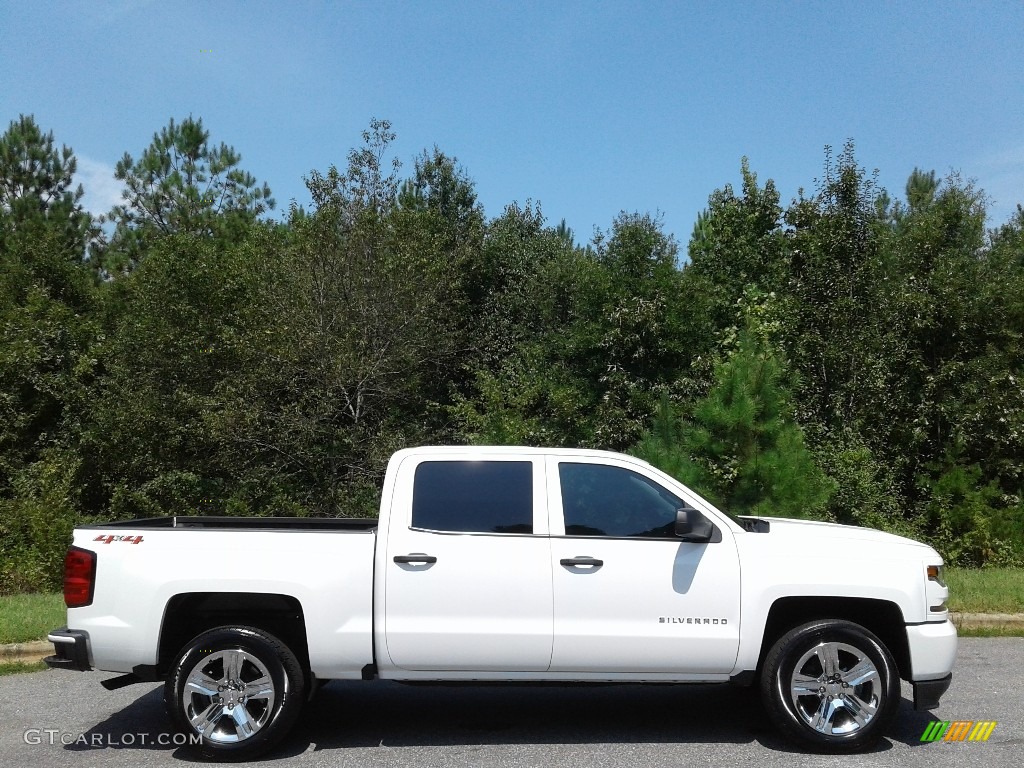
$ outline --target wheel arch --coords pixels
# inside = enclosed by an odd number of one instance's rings
[[[843,620],[852,622],[861,626],[877,636],[892,656],[902,679],[909,679],[911,672],[911,663],[904,616],[898,605],[890,601],[868,598],[830,597],[787,597],[776,600],[770,608],[762,638],[757,667],[757,676],[761,673],[767,653],[782,636],[796,627],[815,620]]]
[[[167,674],[178,655],[190,640],[203,632],[220,626],[241,625],[257,628],[275,636],[293,652],[300,663],[308,680],[311,676],[304,614],[301,603],[293,596],[269,593],[203,592],[177,594],[166,603],[162,620],[158,649],[157,671],[162,676]]]

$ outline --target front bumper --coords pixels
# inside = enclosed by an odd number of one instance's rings
[[[914,698],[914,707],[916,711],[930,710],[938,707],[940,698],[950,686],[952,677],[951,673],[943,678],[935,680],[913,682]]]
[[[52,668],[88,671],[92,669],[89,659],[89,637],[87,632],[82,630],[69,630],[66,626],[53,631],[47,636],[47,640],[54,644],[55,654],[42,659],[47,666]]]
[[[910,681],[914,689],[914,702],[916,710],[926,710],[938,707],[940,698],[950,686],[957,645],[956,629],[950,620],[942,622],[928,623],[907,626],[907,637],[911,663]]]

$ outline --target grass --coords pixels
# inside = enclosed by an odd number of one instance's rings
[[[948,568],[945,577],[950,590],[949,606],[952,611],[968,613],[1024,613],[1024,569],[997,568],[973,569]]]
[[[20,594],[14,595],[0,596],[0,644],[18,643],[44,639],[49,631],[66,624],[66,611],[61,594]]]
[[[41,671],[47,668],[42,662],[0,662],[0,676],[24,673]]]
[[[1001,637],[1024,637],[1024,627],[1017,625],[1012,626],[998,627],[959,627],[957,631],[958,637],[980,637],[984,638]]]

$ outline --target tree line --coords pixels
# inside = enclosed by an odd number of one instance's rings
[[[187,514],[372,516],[389,453],[408,445],[477,443],[591,447],[633,452],[683,480],[731,513],[796,516],[878,527],[928,540],[952,563],[1018,565],[1024,561],[1024,347],[1024,212],[987,231],[985,195],[968,182],[914,169],[901,199],[893,199],[857,163],[852,142],[836,154],[826,147],[822,177],[788,204],[742,160],[742,185],[713,191],[684,249],[652,214],[623,212],[582,246],[564,221],[553,227],[535,203],[511,203],[495,218],[486,217],[467,171],[437,147],[417,155],[407,173],[391,154],[392,126],[374,119],[342,166],[313,171],[304,179],[313,203],[273,220],[271,190],[242,169],[238,151],[213,141],[198,118],[168,123],[136,159],[127,153],[115,168],[125,199],[102,218],[83,210],[72,151],[23,115],[0,138],[0,592],[55,587],[71,527],[80,522]]]

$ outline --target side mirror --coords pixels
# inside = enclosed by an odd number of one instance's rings
[[[705,543],[711,540],[715,530],[712,522],[697,510],[687,505],[677,510],[675,525],[675,535],[684,542]]]

